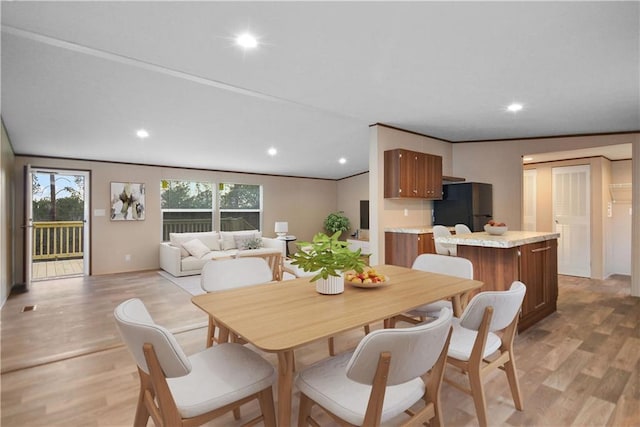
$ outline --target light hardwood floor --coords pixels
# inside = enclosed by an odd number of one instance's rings
[[[132,426],[138,387],[135,364],[117,336],[112,316],[113,308],[124,299],[137,296],[144,301],[155,320],[172,330],[188,354],[204,348],[207,317],[189,301],[191,296],[154,272],[137,273],[65,279],[36,283],[28,293],[11,296],[1,311],[1,426]],[[486,382],[490,425],[499,426],[639,426],[640,420],[640,298],[629,297],[629,277],[619,276],[603,281],[560,276],[559,311],[518,336],[515,349],[525,408],[522,413],[514,409],[505,376],[500,371],[490,375]],[[443,383],[443,406],[445,426],[477,426],[471,398]],[[326,340],[296,351],[297,367],[302,368],[327,356]],[[363,336],[360,330],[336,338],[337,351],[348,350]],[[208,424],[212,426],[239,426],[230,413]],[[249,405],[242,411],[244,421],[257,412],[257,408]],[[21,312],[22,307],[36,305],[36,311]],[[325,426],[334,425],[325,417],[319,416]],[[269,354],[262,354],[275,365],[275,358]],[[297,393],[294,397],[294,409],[297,413]]]

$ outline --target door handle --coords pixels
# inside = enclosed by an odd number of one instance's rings
[[[533,249],[532,248],[531,252],[534,253],[546,251],[550,249],[551,247],[549,246],[541,248]]]

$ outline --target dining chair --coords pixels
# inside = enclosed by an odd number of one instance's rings
[[[276,379],[276,372],[272,365],[255,352],[239,344],[227,343],[206,349],[187,357],[171,332],[154,322],[141,300],[136,298],[124,301],[115,308],[114,312],[117,328],[137,364],[140,383],[140,389],[134,423],[135,427],[146,426],[150,416],[157,426],[197,426],[230,411],[238,409],[243,403],[258,400],[261,414],[246,424],[252,425],[262,420],[266,426],[276,426],[272,385]]]
[[[212,292],[247,286],[267,283],[273,281],[273,272],[266,261],[261,257],[242,257],[233,259],[213,260],[208,262],[203,266],[201,274],[201,287],[206,292]],[[209,322],[206,346],[210,347],[217,342],[225,342],[230,338],[226,336],[221,336],[216,338],[215,333],[217,328],[213,317],[209,316]]]
[[[466,258],[448,256],[436,254],[420,254],[414,261],[412,265],[412,269],[458,277],[466,279],[473,279],[473,264]],[[451,301],[447,300],[443,300],[424,305],[410,311],[405,314],[398,315],[391,319],[390,327],[395,327],[396,321],[403,321],[414,324],[425,321],[429,317],[436,317],[444,306],[453,309]],[[466,305],[466,301],[462,301],[463,305]]]
[[[454,228],[456,235],[463,234],[467,234],[472,233],[471,229],[465,224],[456,224],[454,227]]]
[[[449,228],[441,225],[434,225],[432,228],[434,239],[436,253],[442,255],[446,255],[457,256],[457,248],[455,244],[440,243],[434,238],[439,237],[450,237],[451,235]]]
[[[298,426],[319,425],[311,416],[312,407],[317,404],[342,426],[376,426],[404,413],[413,417],[402,425],[418,425],[432,419],[431,425],[441,426],[440,392],[448,345],[451,334],[452,310],[444,308],[437,321],[403,329],[384,329],[373,331],[362,339],[354,351],[322,360],[298,373],[295,384],[300,391]],[[408,409],[422,399],[426,405],[416,413]],[[426,382],[421,377],[431,370]]]
[[[281,252],[261,253],[250,253],[246,254],[242,251],[238,251],[237,258],[255,257],[264,259],[269,267],[272,273],[272,281],[282,281],[283,271],[283,258]]]
[[[516,333],[519,314],[526,291],[526,287],[521,281],[514,281],[509,290],[482,292],[473,297],[459,319],[454,318],[452,338],[448,351],[447,363],[457,367],[469,377],[470,389],[445,377],[447,383],[472,396],[480,427],[487,426],[486,399],[482,380],[491,370],[502,369],[506,374],[515,406],[519,411],[524,409],[516,369],[513,345]],[[495,334],[501,330],[502,334]]]

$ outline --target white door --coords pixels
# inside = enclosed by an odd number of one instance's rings
[[[536,222],[537,192],[536,187],[537,173],[536,169],[523,170],[523,230],[530,231],[536,231]]]
[[[578,166],[558,167],[552,168],[552,188],[553,212],[555,231],[561,233],[558,242],[558,274],[586,277],[591,277],[590,236],[590,165],[580,165]]]

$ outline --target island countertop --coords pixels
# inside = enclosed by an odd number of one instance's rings
[[[440,243],[444,243],[460,245],[500,248],[510,248],[543,241],[555,239],[559,238],[560,234],[555,232],[511,231],[510,230],[501,235],[491,235],[486,232],[477,232],[465,234],[454,235],[447,237],[436,237],[435,240]]]
[[[417,225],[419,226],[407,226],[389,227],[385,227],[384,230],[385,232],[402,233],[412,234],[416,234],[433,233],[433,226],[423,226]],[[453,231],[455,227],[447,227]]]

